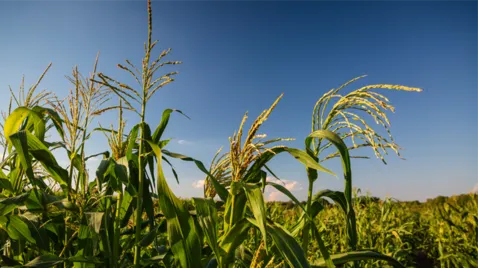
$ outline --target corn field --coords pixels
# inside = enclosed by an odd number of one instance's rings
[[[400,91],[404,94],[417,94],[422,89],[400,85],[376,84],[352,89],[358,77],[322,95],[312,108],[311,132],[307,137],[298,137],[304,141],[304,148],[287,147],[287,142],[293,138],[270,138],[259,130],[282,100],[282,95],[252,121],[250,128],[246,130],[247,112],[229,139],[229,147],[220,149],[207,167],[202,161],[168,150],[167,126],[172,113],[187,116],[180,110],[164,109],[159,126],[150,126],[146,120],[150,103],[161,89],[176,79],[178,73],[170,70],[182,62],[169,59],[170,48],[153,57],[157,41],[152,40],[152,6],[147,0],[148,38],[144,46],[144,57],[138,66],[129,60],[117,65],[136,84],[128,84],[97,70],[99,56],[94,60],[91,74],[83,75],[75,67],[68,79],[71,89],[67,98],[63,100],[47,90],[39,91],[38,87],[51,65],[43,72],[37,82],[26,88],[23,82],[18,90],[11,89],[10,105],[2,114],[0,142],[3,152],[0,171],[0,237],[1,267],[329,267],[478,267],[478,196],[474,194],[439,199],[424,203],[400,202],[361,196],[353,184],[351,158],[368,158],[366,150],[385,163],[389,152],[400,156],[401,149],[392,136],[387,113],[396,111],[384,93],[388,90]],[[267,164],[278,154],[290,155],[290,161],[299,161],[307,172],[308,193],[306,202],[302,202],[279,182],[267,180],[267,176],[277,177]],[[204,196],[184,201],[169,188],[163,169],[171,168],[176,180],[181,180],[171,164],[175,161],[185,161],[205,174]],[[343,191],[314,189],[314,182],[324,173],[333,174],[344,181]],[[107,135],[109,150],[87,156],[84,146],[97,135]],[[291,200],[287,203],[264,202],[264,187],[273,187]],[[104,113],[118,113],[118,121],[115,127],[94,127]],[[90,177],[86,169],[87,159],[102,156],[94,177]],[[343,174],[336,174],[327,168],[327,161],[334,158],[341,159]],[[53,152],[65,152],[69,159],[66,167],[60,164]],[[136,124],[126,125],[124,112],[137,117]]]

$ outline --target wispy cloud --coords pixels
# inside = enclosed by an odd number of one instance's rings
[[[303,189],[302,185],[297,181],[293,180],[279,180],[273,177],[268,177],[267,176],[266,181],[275,183],[280,184],[285,187],[285,188],[291,192],[294,192],[299,191]],[[285,195],[274,188],[270,186],[267,186],[265,192],[265,196],[267,201],[286,201],[290,199]]]
[[[178,144],[183,145],[189,145],[193,144],[193,142],[181,139],[177,141]]]
[[[202,189],[204,186],[205,180],[196,180],[198,181],[194,181],[192,184],[193,188]]]
[[[266,198],[267,200],[268,201],[284,201],[284,195],[278,191],[272,191],[274,192],[270,192],[267,196]]]

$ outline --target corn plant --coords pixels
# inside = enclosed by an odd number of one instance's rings
[[[62,118],[55,108],[41,107],[53,101],[52,95],[46,91],[35,94],[36,89],[45,72],[36,84],[29,89],[26,96],[22,85],[18,99],[12,93],[12,97],[19,106],[9,113],[3,125],[3,133],[6,143],[4,144],[9,154],[4,159],[0,174],[2,182],[2,226],[8,235],[7,243],[5,248],[6,258],[11,265],[17,265],[21,262],[27,265],[44,265],[49,262],[58,263],[68,262],[72,263],[75,258],[70,259],[71,248],[70,240],[78,234],[73,230],[82,214],[83,204],[74,203],[70,196],[75,196],[71,185],[73,174],[72,168],[69,172],[59,165],[51,151],[57,148],[67,148],[64,138],[64,124],[68,118]],[[50,129],[55,129],[58,135],[62,138],[62,142],[49,142],[45,139]],[[82,104],[78,99],[71,99],[75,106],[72,110],[79,111]],[[70,164],[81,171],[81,160],[77,158]],[[81,116],[77,116],[74,123],[78,123]],[[74,85],[78,93],[79,83]],[[53,252],[55,257],[44,253]],[[75,132],[81,128],[78,124]],[[83,153],[83,163],[85,158]]]
[[[181,62],[164,60],[171,50],[165,50],[153,58],[152,25],[151,1],[147,1],[148,35],[141,66],[137,67],[128,60],[117,66],[133,77],[137,85],[128,85],[97,71],[97,56],[91,75],[83,76],[75,66],[68,80],[73,88],[64,100],[46,90],[38,92],[37,88],[50,65],[33,86],[26,91],[23,80],[17,95],[11,88],[12,97],[7,112],[2,114],[4,120],[0,140],[4,151],[0,168],[0,221],[1,267],[12,267],[311,267],[382,267],[387,264],[396,267],[410,266],[425,267],[425,263],[442,267],[476,267],[478,243],[478,217],[477,194],[471,194],[465,199],[441,198],[435,203],[411,204],[388,199],[359,198],[352,188],[351,158],[366,158],[366,155],[351,155],[357,148],[369,147],[383,162],[389,149],[399,155],[399,148],[389,131],[390,123],[385,112],[394,110],[385,96],[374,91],[379,88],[407,91],[421,91],[417,88],[389,85],[370,85],[341,96],[342,89],[359,78],[324,94],[314,107],[312,131],[305,139],[305,151],[284,145],[292,138],[269,138],[259,130],[281,100],[282,94],[246,128],[248,113],[244,115],[236,132],[230,137],[228,151],[217,151],[208,169],[200,160],[165,150],[170,140],[164,137],[172,113],[180,110],[164,109],[159,125],[153,129],[146,121],[149,103],[160,89],[174,81],[176,72],[157,73],[168,65],[176,65]],[[280,153],[289,154],[306,167],[309,181],[308,200],[302,203],[283,185],[267,180],[268,175],[278,178],[268,164]],[[169,165],[178,184],[180,176],[172,166],[172,159],[191,162],[205,174],[204,198],[179,199],[169,187],[164,172],[164,164]],[[313,184],[321,172],[336,175],[323,166],[323,162],[336,157],[341,159],[345,184],[344,191],[321,190],[314,194]],[[104,132],[110,150],[87,155],[85,145],[98,132]],[[98,116],[115,108],[118,113],[117,126],[93,128]],[[264,199],[265,187],[271,187],[291,198],[289,203],[267,203]],[[93,178],[89,178],[85,165],[89,158],[103,155]],[[124,111],[137,114],[140,122],[129,127],[123,119]],[[69,160],[66,169],[55,156],[53,150],[65,150]],[[385,130],[380,132],[372,128],[366,116]],[[113,95],[119,99],[119,105],[110,105]]]
[[[382,84],[365,86],[344,95],[339,94],[342,89],[362,77],[358,77],[324,94],[317,102],[313,110],[312,121],[312,134],[307,138],[305,143],[307,151],[316,161],[321,162],[340,156],[342,160],[342,166],[344,170],[345,187],[343,192],[325,190],[318,193],[313,198],[313,184],[317,179],[317,173],[313,170],[307,170],[308,178],[308,189],[307,208],[308,218],[312,218],[317,213],[317,209],[312,209],[312,201],[324,197],[328,197],[340,204],[346,215],[347,244],[349,250],[357,250],[357,239],[356,222],[352,201],[352,183],[350,158],[368,158],[364,156],[349,156],[349,151],[364,147],[372,148],[376,156],[385,162],[383,155],[387,153],[387,149],[391,149],[399,155],[399,147],[394,141],[389,129],[390,123],[385,112],[389,110],[394,111],[394,107],[389,104],[389,100],[383,95],[372,90],[381,88],[388,89],[420,92],[421,89],[403,86]],[[376,132],[363,117],[363,115],[370,115],[376,123],[384,128],[388,134],[388,139]],[[302,240],[303,249],[307,249],[309,242],[309,230],[310,226],[307,222],[303,225]],[[321,153],[332,146],[337,147],[338,151],[321,158]],[[348,148],[343,141],[350,139],[353,145]],[[330,109],[329,104],[332,99],[337,99]]]

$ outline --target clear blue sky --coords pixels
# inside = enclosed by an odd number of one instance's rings
[[[208,164],[217,148],[227,144],[227,139],[236,130],[245,111],[249,111],[251,121],[283,91],[285,96],[262,130],[271,137],[296,137],[290,146],[301,147],[305,136],[309,133],[311,112],[315,102],[322,94],[354,77],[365,74],[369,76],[349,89],[367,84],[378,83],[400,84],[423,88],[423,93],[385,92],[397,109],[391,116],[392,130],[397,142],[406,149],[402,152],[406,162],[391,154],[385,167],[379,160],[353,160],[354,185],[381,198],[387,195],[404,200],[423,200],[430,197],[470,192],[477,183],[477,2],[413,2],[342,2],[154,2],[153,6],[153,39],[159,39],[157,54],[161,49],[172,47],[173,51],[169,59],[184,61],[177,69],[180,73],[176,82],[162,90],[150,104],[147,119],[152,126],[157,125],[163,108],[178,108],[188,114],[193,120],[174,115],[166,135],[175,138],[169,149],[195,157]],[[50,61],[54,65],[41,85],[64,97],[70,86],[64,78],[77,63],[82,72],[89,73],[97,51],[101,52],[99,70],[120,80],[126,76],[114,66],[128,58],[139,65],[146,36],[146,1],[88,1],[82,2],[38,1],[28,2],[0,1],[0,107],[5,110],[8,103],[8,85],[18,89],[23,73],[28,86],[33,83]],[[292,190],[299,197],[305,197],[306,175],[302,166],[286,155],[274,159],[271,166],[282,179],[297,182]],[[199,196],[203,191],[191,185],[204,177],[193,165],[177,162],[181,185],[170,180],[171,187],[180,196]],[[314,188],[340,189],[343,181],[322,174]],[[87,147],[90,154],[106,149],[104,136],[97,134]],[[102,126],[116,122],[116,113],[101,117]],[[340,163],[332,161],[326,165],[340,174]],[[130,127],[138,119],[130,113],[127,117]]]

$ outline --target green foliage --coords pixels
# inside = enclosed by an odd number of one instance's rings
[[[15,267],[254,267],[383,267],[386,263],[395,267],[410,266],[426,267],[418,260],[421,255],[442,267],[477,267],[478,237],[478,203],[476,195],[456,198],[442,198],[425,203],[400,203],[355,196],[352,190],[351,150],[368,146],[382,160],[388,148],[398,153],[398,148],[388,130],[389,123],[384,111],[393,109],[386,97],[370,90],[381,88],[409,91],[421,91],[415,88],[389,85],[371,85],[342,96],[339,91],[354,80],[325,94],[314,107],[312,132],[305,140],[305,149],[291,148],[277,143],[292,140],[288,138],[266,139],[266,135],[257,133],[281,99],[282,95],[258,116],[246,133],[244,129],[247,113],[230,139],[230,151],[215,156],[209,169],[199,160],[166,150],[170,139],[164,137],[173,112],[185,115],[180,110],[164,109],[159,125],[155,128],[146,122],[147,106],[159,89],[174,81],[175,71],[155,76],[162,66],[180,64],[176,61],[163,61],[171,50],[165,50],[153,61],[152,22],[151,1],[148,1],[148,36],[141,68],[137,68],[129,61],[118,67],[131,75],[138,84],[137,88],[118,81],[96,70],[97,57],[90,77],[84,78],[75,67],[69,79],[74,87],[65,101],[44,90],[36,95],[35,90],[45,74],[25,93],[23,84],[17,97],[12,90],[12,101],[2,125],[1,145],[4,149],[0,170],[0,237],[2,266]],[[309,182],[308,201],[302,204],[284,185],[266,180],[269,175],[277,177],[267,165],[280,153],[287,153],[306,168]],[[205,198],[193,198],[192,202],[178,198],[170,188],[164,174],[164,163],[169,165],[176,180],[180,183],[180,176],[171,164],[178,160],[192,162],[206,177]],[[341,157],[344,181],[344,191],[322,190],[313,195],[313,185],[321,172],[336,175],[321,163],[335,157]],[[96,132],[105,133],[110,147],[108,151],[85,156],[85,145]],[[117,127],[90,129],[96,117],[113,109],[120,110]],[[275,188],[293,201],[286,205],[266,202],[263,195],[266,186]],[[104,157],[98,165],[95,178],[88,178],[85,161],[100,154]],[[357,111],[367,114],[390,134],[388,140],[373,130]],[[123,111],[131,111],[139,116],[139,121],[128,132],[123,117]],[[63,150],[70,160],[66,169],[57,160],[53,150]],[[119,106],[106,106],[112,95],[119,98]],[[332,98],[339,98],[329,110],[328,106]],[[335,150],[324,157],[320,155],[329,149]],[[56,136],[59,141],[48,141]],[[350,139],[353,146],[346,145]]]

